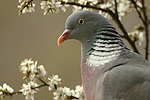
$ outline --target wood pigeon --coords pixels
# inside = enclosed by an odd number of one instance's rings
[[[75,39],[80,41],[82,46],[82,54],[81,69],[83,86],[85,98],[87,100],[150,100],[150,63],[143,58],[138,54],[132,51],[126,47],[115,28],[101,15],[93,11],[86,10],[84,11],[77,12],[72,14],[67,18],[65,27],[66,29],[63,33],[59,38],[58,41],[58,45],[62,43],[64,41],[70,39]]]

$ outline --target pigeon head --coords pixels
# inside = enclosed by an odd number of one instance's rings
[[[65,27],[66,29],[63,33],[59,38],[58,41],[58,45],[62,43],[64,41],[70,39],[75,39],[80,41],[81,42],[85,41],[83,40],[88,40],[95,35],[96,31],[97,31],[101,28],[100,27],[107,25],[110,25],[110,23],[101,15],[93,11],[85,10],[86,11],[82,11],[74,13],[69,16],[66,21]]]

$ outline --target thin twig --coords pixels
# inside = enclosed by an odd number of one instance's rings
[[[39,88],[45,86],[49,86],[49,84],[48,84],[44,81],[42,79],[38,79],[44,84],[36,87],[34,88]],[[80,99],[74,96],[69,96],[66,98],[70,100],[73,99]],[[57,90],[57,85],[54,85],[54,89]]]
[[[19,15],[21,15],[24,8],[27,7],[28,7],[29,4],[32,3],[33,0],[30,0],[26,2],[28,3],[19,10]]]
[[[125,37],[124,35],[120,35],[120,34],[118,35],[122,38],[126,38]]]
[[[35,89],[40,88],[45,86],[49,86],[46,82],[41,79],[39,79],[43,84],[36,87],[30,88],[34,90]],[[13,92],[11,93],[7,92],[3,92],[3,94],[8,95],[11,97],[16,94],[22,94],[22,92],[18,91],[17,92]]]
[[[140,13],[140,10],[139,12],[138,7],[135,1],[133,0],[130,1],[133,3],[135,9],[138,14],[140,19],[141,19],[142,22],[145,27],[146,38],[146,42],[145,55],[145,59],[149,60],[148,59],[149,51],[149,29],[148,28],[149,22],[148,18],[146,14],[147,14],[146,11],[145,4],[144,0],[141,0],[142,4],[142,9],[144,18],[143,16],[142,18],[142,13]]]
[[[114,0],[115,2],[115,12],[117,19],[118,17],[118,4],[116,0]]]
[[[145,5],[145,1],[143,0],[141,0],[142,4],[142,7],[144,19],[145,20],[144,23],[146,36],[146,46],[145,59],[149,60],[148,59],[149,51],[149,29],[148,28],[149,24],[149,20],[147,16]]]
[[[3,94],[11,97],[15,94],[21,94],[23,93],[19,91],[10,93],[8,92],[4,92],[3,90]]]
[[[116,17],[116,15],[111,15],[113,19],[117,24],[123,33],[124,34],[124,38],[128,41],[131,46],[136,53],[140,54],[136,46],[134,41],[132,41],[130,37],[129,38],[128,34],[123,25],[119,19],[119,18]],[[114,18],[114,16],[115,16],[115,17]]]
[[[83,8],[85,7],[88,8],[92,8],[98,10],[100,10],[104,12],[114,13],[109,9],[103,9],[95,6],[87,5],[83,5],[78,3],[72,2],[67,2],[61,1],[61,4],[66,4],[79,6]]]
[[[40,78],[39,77],[39,81],[40,81],[44,84],[46,85],[44,86],[49,86],[49,84],[48,84]]]
[[[114,0],[115,4],[115,16],[111,16],[116,19],[113,20],[115,20],[119,27],[122,31],[124,34],[123,38],[127,39],[130,45],[131,45],[135,52],[139,53],[136,47],[135,42],[136,41],[132,41],[130,37],[128,36],[127,32],[124,27],[120,20],[119,21],[118,9],[118,5],[117,0]]]
[[[131,0],[132,4],[133,4],[135,9],[138,14],[140,19],[141,19],[143,23],[143,25],[145,21],[143,17],[142,16],[142,15],[138,9],[138,7],[135,1],[133,0]]]

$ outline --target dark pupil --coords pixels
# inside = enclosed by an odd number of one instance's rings
[[[84,23],[83,22],[83,20],[80,20],[80,24]]]

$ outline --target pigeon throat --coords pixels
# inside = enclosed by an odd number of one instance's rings
[[[95,67],[104,66],[104,65],[113,61],[117,60],[124,50],[127,49],[120,37],[118,33],[116,31],[114,27],[103,27],[92,39],[92,40],[90,44],[90,49],[89,49],[85,52],[86,64],[90,67]]]

